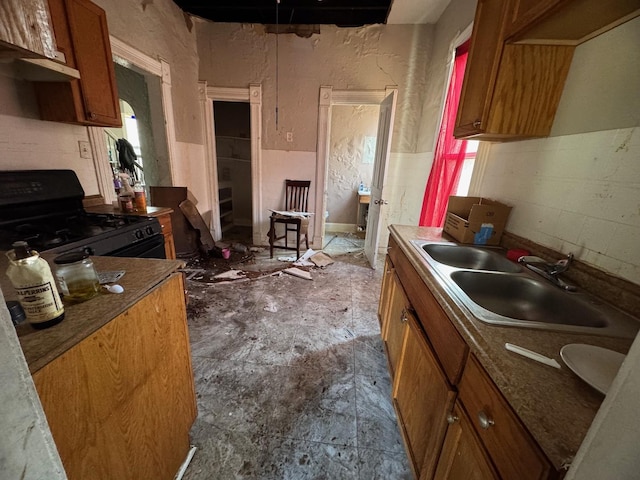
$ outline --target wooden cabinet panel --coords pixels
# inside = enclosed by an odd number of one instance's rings
[[[540,45],[504,45],[499,73],[495,85],[490,113],[486,126],[487,133],[494,133],[510,137],[526,136],[537,137],[545,136],[549,134],[562,93],[564,82],[568,74],[574,50],[573,46],[561,46],[551,47]]]
[[[191,365],[182,273],[171,276],[136,304],[92,335],[35,373],[33,378],[64,466],[69,479],[105,478],[132,479],[147,478],[172,479],[189,450],[188,432],[196,414],[194,387]]]
[[[479,0],[477,6],[465,73],[456,120],[455,133],[456,138],[482,133],[486,127],[502,51],[504,20],[507,14],[507,0]]]
[[[409,313],[403,351],[393,387],[394,402],[416,478],[431,478],[435,469],[446,430],[446,419],[455,399],[455,393],[450,386],[430,348],[418,323],[413,315]]]
[[[449,424],[434,479],[439,480],[500,480],[488,456],[476,435],[470,420],[459,402],[456,402],[453,411],[448,417]]]
[[[382,336],[387,353],[392,379],[395,376],[403,347],[406,330],[406,323],[409,313],[410,305],[395,274],[391,274],[388,307],[384,330]]]
[[[549,464],[537,445],[522,425],[505,400],[479,364],[476,358],[471,355],[459,386],[459,398],[467,411],[478,436],[488,452],[500,476],[505,479],[534,480],[545,479],[550,476],[551,469]]]
[[[49,0],[56,39],[65,55],[67,65],[80,71],[80,80],[73,80],[69,82],[39,82],[35,84],[36,95],[42,118],[46,120],[96,126],[121,126],[120,112],[116,82],[105,11],[88,0]]]
[[[396,269],[396,273],[407,295],[409,301],[417,314],[420,323],[425,332],[450,383],[454,385],[459,382],[468,352],[468,347],[427,287],[400,248],[396,247],[389,250],[389,254]]]
[[[640,15],[640,2],[636,0],[610,0],[606,1],[598,0],[513,0],[514,7],[506,33],[506,38],[511,42],[538,44],[551,44],[578,45],[627,21]]]
[[[165,254],[167,259],[176,259],[175,246],[173,238],[173,232],[171,218],[171,212],[168,213],[164,214],[157,217],[161,227],[164,238],[165,246]]]
[[[0,57],[23,58],[55,58],[55,42],[46,0],[1,0],[0,5]]]
[[[378,308],[378,316],[380,327],[380,331],[384,332],[386,325],[387,314],[389,307],[391,288],[393,284],[391,280],[394,270],[393,265],[388,255],[385,259],[385,265],[382,279],[381,292]]]

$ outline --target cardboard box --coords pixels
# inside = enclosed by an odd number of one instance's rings
[[[485,245],[498,245],[512,207],[490,199],[479,197],[468,197],[450,196],[445,220],[444,231],[462,243]]]

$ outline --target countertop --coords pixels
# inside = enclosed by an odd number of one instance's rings
[[[17,326],[16,331],[30,371],[33,374],[54,359],[81,341],[89,336],[140,300],[146,293],[178,269],[184,266],[183,261],[136,258],[100,257],[91,257],[98,272],[125,270],[125,274],[118,282],[124,289],[123,294],[112,294],[103,289],[99,295],[82,303],[70,305],[63,301],[65,308],[65,317],[61,323],[47,329],[37,330],[30,326],[26,321]],[[16,299],[13,287],[5,273],[8,261],[4,254],[0,254],[0,284],[6,301]],[[52,256],[45,255],[42,256],[53,266]]]
[[[462,306],[445,292],[433,275],[430,267],[409,241],[414,240],[442,241],[442,229],[422,227],[391,225],[390,232],[447,315],[453,324],[522,422],[537,442],[552,464],[558,470],[575,455],[605,397],[579,379],[562,361],[559,352],[563,345],[574,343],[580,343],[600,346],[626,354],[634,340],[598,336],[489,325],[477,320]],[[561,366],[560,370],[536,362],[506,350],[504,346],[506,342],[516,344],[557,360]]]
[[[157,217],[165,214],[169,214],[173,212],[173,208],[165,207],[147,206],[146,212],[124,212],[119,208],[112,205],[104,204],[106,205],[97,205],[84,208],[88,213],[125,215],[131,215],[153,217]]]

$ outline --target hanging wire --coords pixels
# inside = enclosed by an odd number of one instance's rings
[[[276,93],[275,117],[276,131],[278,130],[278,125],[279,121],[278,117],[279,97],[279,34],[279,8],[280,0],[276,0],[276,71],[275,75]]]

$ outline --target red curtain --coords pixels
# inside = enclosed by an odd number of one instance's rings
[[[453,133],[468,53],[457,52],[446,98],[444,111],[436,146],[433,163],[426,188],[420,217],[419,226],[443,227],[449,195],[455,193],[466,154],[467,141],[463,140],[457,140],[453,137]]]

